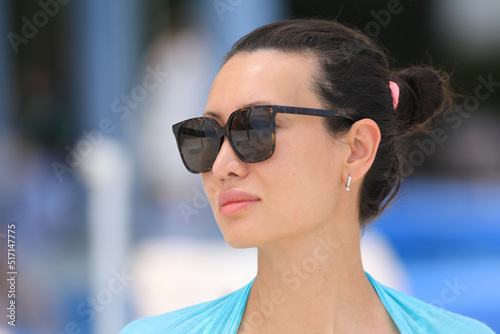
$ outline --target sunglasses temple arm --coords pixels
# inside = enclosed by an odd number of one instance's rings
[[[341,113],[337,113],[333,111],[329,110],[307,108],[287,107],[285,106],[278,106],[277,108],[278,112],[282,113],[293,114],[298,114],[315,116],[328,117],[332,117],[336,116],[345,118],[353,121],[355,120],[351,117],[347,115]]]
[[[310,115],[314,116],[331,117],[336,115],[336,113],[332,111],[328,110],[306,108],[288,107],[284,106],[278,106],[277,109],[279,113],[293,114]]]

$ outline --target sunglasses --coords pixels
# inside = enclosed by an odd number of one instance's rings
[[[277,113],[295,114],[328,117],[340,117],[354,122],[354,119],[346,115],[328,110],[269,105],[259,105],[234,111],[229,117],[225,126],[220,126],[214,119],[207,117],[192,118],[173,125],[173,131],[176,138],[179,151],[183,162],[188,171],[192,173],[203,173],[211,170],[223,143],[223,137],[227,138],[234,152],[241,161],[249,163],[260,162],[270,158],[274,154],[276,143],[276,135],[275,122]]]

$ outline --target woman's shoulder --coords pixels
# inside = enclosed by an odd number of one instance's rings
[[[140,334],[169,333],[173,334],[206,333],[227,333],[236,332],[242,317],[248,296],[253,280],[249,284],[235,291],[217,299],[205,302],[170,312],[154,316],[136,320],[127,325],[119,334]]]
[[[444,333],[467,334],[471,333],[480,334],[496,334],[486,325],[478,321],[446,310],[427,303],[404,293],[385,286],[374,280],[371,276],[367,274],[387,310],[402,333]]]

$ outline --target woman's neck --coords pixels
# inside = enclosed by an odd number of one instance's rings
[[[239,333],[364,333],[363,329],[369,329],[371,333],[376,333],[374,323],[380,323],[385,330],[379,333],[390,333],[387,329],[388,323],[393,327],[392,321],[365,274],[361,262],[359,233],[347,233],[339,234],[332,230],[326,231],[323,227],[321,231],[291,238],[260,247],[258,254],[258,272],[253,284],[241,324]]]

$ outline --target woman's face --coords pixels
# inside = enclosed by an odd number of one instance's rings
[[[344,164],[347,158],[347,145],[327,134],[322,117],[304,115],[278,114],[276,120],[276,148],[272,158],[256,163],[247,163],[240,161],[233,151],[226,138],[211,171],[202,174],[204,186],[218,224],[228,244],[238,248],[258,246],[293,238],[313,232],[319,232],[334,220],[338,200],[344,185],[342,179]],[[231,58],[221,69],[211,87],[205,113],[224,125],[232,112],[245,106],[267,104],[324,109],[317,96],[312,92],[314,68],[312,57],[286,54],[274,51],[259,51],[254,53],[240,53]]]

